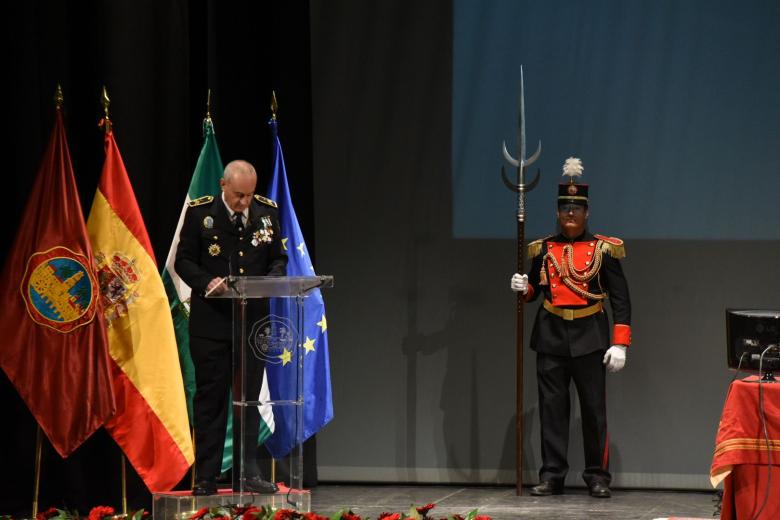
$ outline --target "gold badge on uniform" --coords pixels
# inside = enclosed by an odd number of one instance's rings
[[[220,246],[217,244],[212,244],[208,247],[208,251],[211,256],[217,256],[220,254],[221,250]]]
[[[206,229],[210,229],[213,228],[213,224],[214,222],[213,217],[209,216],[206,216],[203,220],[203,224]]]

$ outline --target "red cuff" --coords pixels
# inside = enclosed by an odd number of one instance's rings
[[[524,296],[524,301],[526,302],[530,302],[533,298],[534,293],[534,289],[533,285],[529,284],[527,286],[527,291],[525,295]]]
[[[631,344],[631,329],[630,325],[620,324],[614,324],[613,329],[613,338],[612,345],[623,345],[627,347]]]

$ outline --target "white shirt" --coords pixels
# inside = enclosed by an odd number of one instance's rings
[[[232,223],[234,219],[235,211],[230,208],[225,200],[224,191],[221,194],[222,201],[226,208],[229,214]],[[241,213],[242,219],[242,226],[245,226],[248,219],[248,213],[249,209],[247,208]]]

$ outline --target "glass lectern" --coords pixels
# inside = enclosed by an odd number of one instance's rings
[[[220,490],[217,495],[194,497],[187,492],[155,493],[154,498],[154,516],[156,520],[180,520],[188,517],[202,507],[222,507],[241,504],[268,505],[279,508],[293,508],[304,513],[310,509],[310,495],[303,487],[304,394],[304,364],[309,343],[304,333],[306,300],[313,290],[333,287],[333,276],[303,276],[275,277],[239,276],[226,279],[228,289],[220,294],[211,294],[209,298],[231,299],[233,310],[233,424],[233,453],[232,490]],[[274,475],[262,473],[263,480],[276,481],[280,489],[275,494],[259,494],[253,488],[254,478],[260,475],[257,459],[257,445],[267,440],[291,446],[289,453],[280,464],[287,481],[281,483]],[[264,369],[272,364],[286,369],[273,371],[278,379],[270,384],[264,379]],[[274,427],[276,416],[285,422],[285,428]]]
[[[257,463],[257,443],[277,433],[273,431],[273,411],[275,407],[293,407],[285,411],[294,418],[295,428],[278,433],[295,436],[290,441],[292,448],[287,458],[289,480],[279,487],[289,498],[288,506],[304,509],[300,494],[303,490],[303,459],[304,353],[305,298],[313,289],[333,287],[333,276],[233,277],[227,280],[228,291],[210,297],[233,299],[233,488],[239,495],[254,494],[253,479],[260,475]],[[292,391],[273,395],[264,379],[264,368],[271,363],[289,366],[284,372],[286,380],[275,384],[274,389],[284,385]],[[274,476],[266,474],[261,477],[269,481]]]

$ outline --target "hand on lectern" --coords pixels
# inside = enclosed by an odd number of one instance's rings
[[[207,296],[212,295],[219,295],[223,293],[227,290],[226,279],[221,277],[216,277],[211,280],[207,286],[205,294]]]

